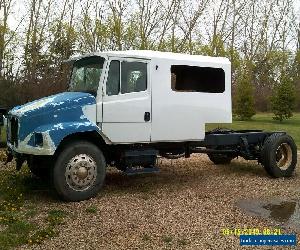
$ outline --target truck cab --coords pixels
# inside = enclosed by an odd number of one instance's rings
[[[95,110],[90,112],[97,115],[93,118],[108,143],[115,144],[184,141],[204,140],[205,122],[231,122],[231,103],[230,62],[224,58],[215,58],[199,56],[188,56],[179,54],[150,51],[123,51],[87,56],[80,58],[74,58],[74,64],[70,87],[70,91],[88,92],[94,96],[96,100]],[[191,128],[183,131],[182,127]]]
[[[47,97],[16,107],[9,111],[7,118],[7,143],[10,157],[15,156],[18,169],[25,160],[33,173],[40,177],[52,177],[55,189],[63,199],[73,201],[86,199],[95,196],[104,183],[106,166],[111,165],[128,174],[154,172],[158,170],[155,166],[157,156],[170,157],[190,156],[192,145],[204,146],[211,150],[217,150],[214,143],[206,146],[206,141],[217,141],[205,133],[205,123],[232,123],[231,88],[231,67],[229,59],[152,51],[113,51],[94,53],[78,57],[70,58],[67,62],[73,65],[68,91]],[[227,158],[232,158],[238,154],[232,151]]]

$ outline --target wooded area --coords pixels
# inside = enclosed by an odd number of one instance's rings
[[[237,113],[245,107],[251,107],[246,116],[250,116],[257,111],[268,111],[277,99],[271,95],[291,96],[297,100],[296,110],[300,111],[300,25],[294,0],[220,0],[216,1],[208,0],[68,0],[0,0],[0,106],[11,107],[37,98],[64,90],[69,74],[68,66],[62,62],[73,55],[99,50],[146,49],[228,57],[232,63],[232,81],[234,109]],[[10,18],[14,18],[16,24],[11,26]]]

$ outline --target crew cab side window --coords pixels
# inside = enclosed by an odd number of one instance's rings
[[[147,88],[147,64],[142,62],[129,62],[125,61],[121,62],[116,60],[112,60],[110,64],[107,81],[106,88],[106,93],[108,96],[135,92],[145,91]]]
[[[106,87],[106,94],[110,96],[119,94],[120,90],[120,62],[116,60],[112,60],[110,64],[108,75]]]
[[[186,92],[191,92],[214,93],[223,93],[225,90],[225,71],[221,68],[217,68],[205,67],[182,65],[171,65],[171,88],[173,91]]]

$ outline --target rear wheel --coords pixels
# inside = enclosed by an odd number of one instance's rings
[[[106,164],[104,156],[100,149],[95,145],[86,141],[74,141],[65,146],[63,150],[60,152],[54,167],[53,176],[53,180],[54,186],[59,195],[65,200],[70,201],[78,201],[88,199],[95,196],[104,184],[106,168]]]
[[[228,156],[230,155],[223,154],[209,153],[211,154],[207,154],[209,158],[213,163],[217,165],[221,165],[224,164],[222,165],[230,164],[230,163],[233,158],[234,157]]]
[[[281,177],[290,177],[293,173],[297,163],[297,148],[293,139],[289,135],[281,133],[274,133],[265,140],[261,153],[261,161],[267,173],[271,176],[276,178]]]

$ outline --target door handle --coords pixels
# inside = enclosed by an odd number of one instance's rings
[[[145,112],[144,117],[144,121],[146,122],[150,121],[150,112]]]

